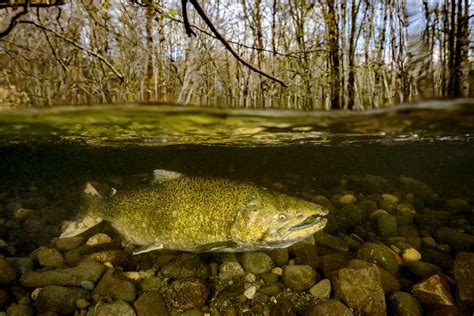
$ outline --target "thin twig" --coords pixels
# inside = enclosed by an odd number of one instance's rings
[[[183,16],[185,27],[186,32],[188,36],[196,35],[192,30],[188,21],[187,14],[186,5],[188,1],[193,5],[197,13],[198,13],[215,36],[234,57],[241,63],[253,71],[263,76],[281,84],[284,87],[288,87],[282,80],[272,76],[257,68],[248,63],[239,56],[233,49],[230,45],[218,31],[210,20],[207,16],[204,11],[196,0],[182,0],[183,12]]]
[[[42,25],[37,24],[36,22],[30,21],[20,21],[17,23],[27,24],[31,24],[43,30],[47,31],[51,33],[57,37],[67,42],[80,49],[97,58],[107,65],[115,75],[119,78],[121,82],[125,82],[124,77],[106,58],[96,52],[93,51],[62,35],[58,33],[54,30],[48,28]]]
[[[21,16],[25,15],[28,11],[28,5],[29,1],[25,1],[25,3],[21,10],[14,15],[11,19],[9,24],[6,29],[0,32],[0,38],[3,37],[4,37],[10,33],[18,22],[17,21]]]

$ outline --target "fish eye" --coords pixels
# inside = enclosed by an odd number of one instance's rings
[[[282,221],[286,220],[287,218],[288,217],[284,214],[279,214],[278,217],[279,220]]]

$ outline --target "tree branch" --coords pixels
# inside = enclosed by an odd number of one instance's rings
[[[6,29],[0,32],[0,38],[3,37],[4,37],[10,33],[18,22],[17,21],[21,16],[25,15],[28,11],[28,2],[27,0],[21,10],[14,15],[11,19],[9,24]]]
[[[234,57],[241,63],[253,71],[269,79],[279,83],[284,87],[288,87],[282,80],[272,76],[257,68],[248,63],[239,56],[233,49],[230,45],[218,31],[210,20],[205,13],[202,8],[196,0],[182,0],[183,19],[186,32],[188,36],[196,35],[192,30],[188,20],[186,6],[188,1],[193,5],[196,11],[206,24],[215,36]]]
[[[66,37],[58,33],[54,30],[48,28],[42,25],[37,24],[36,22],[30,21],[20,21],[17,23],[27,24],[31,24],[43,30],[47,31],[51,33],[57,37],[65,41],[78,48],[95,57],[102,61],[120,80],[121,82],[125,82],[124,77],[106,58],[96,52],[93,51]]]

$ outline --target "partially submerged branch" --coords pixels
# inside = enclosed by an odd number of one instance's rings
[[[196,11],[206,24],[215,36],[234,57],[241,63],[253,71],[269,79],[279,83],[284,87],[288,87],[282,80],[275,77],[255,67],[248,63],[240,57],[237,53],[230,45],[225,38],[221,35],[207,16],[202,8],[196,0],[181,0],[182,3],[183,17],[185,29],[188,36],[196,36],[195,32],[192,30],[188,20],[186,6],[188,1],[192,4]]]

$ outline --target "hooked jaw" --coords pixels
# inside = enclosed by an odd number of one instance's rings
[[[292,240],[296,239],[298,240],[303,239],[324,228],[328,220],[322,216],[329,214],[326,208],[320,207],[317,213],[313,213],[305,217],[302,213],[296,217],[302,219],[294,225],[287,229],[282,237],[286,240]]]

